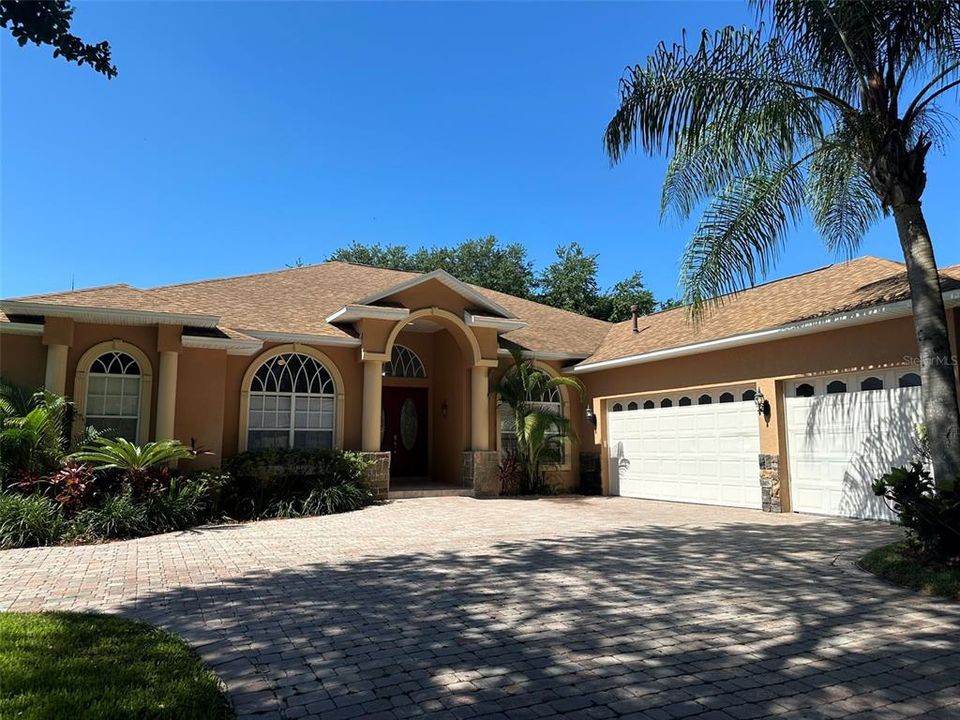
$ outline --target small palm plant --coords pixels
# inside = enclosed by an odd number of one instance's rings
[[[96,470],[117,470],[135,490],[143,486],[152,471],[161,466],[180,459],[188,459],[197,456],[195,451],[176,440],[160,440],[142,445],[137,445],[123,438],[96,437],[88,444],[70,456],[71,460],[91,464]]]
[[[59,466],[68,447],[69,441],[68,427],[73,405],[64,397],[47,391],[40,391],[32,394],[25,390],[5,381],[0,381],[0,455],[5,475],[16,474],[38,475],[51,470]]]
[[[563,387],[570,388],[582,395],[583,385],[575,378],[555,377],[535,367],[532,361],[524,357],[521,351],[514,349],[511,353],[513,362],[502,369],[493,380],[492,392],[497,395],[499,404],[506,407],[513,416],[516,436],[516,456],[525,473],[520,493],[539,493],[544,489],[543,467],[550,459],[560,457],[566,440],[577,440],[575,430],[569,420],[560,412],[544,406],[543,399]]]

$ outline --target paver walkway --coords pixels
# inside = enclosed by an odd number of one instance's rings
[[[224,679],[240,717],[347,717],[652,718],[960,718],[960,604],[931,600],[888,586],[851,566],[849,559],[899,533],[889,525],[610,498],[523,500],[433,499],[401,501],[341,516],[226,526],[99,546],[0,552],[0,610],[101,609],[147,620],[184,635]]]

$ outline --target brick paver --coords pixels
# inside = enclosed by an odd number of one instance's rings
[[[184,635],[224,680],[240,717],[403,718],[429,715],[454,718],[784,718],[960,718],[960,605],[916,596],[878,581],[849,564],[861,551],[897,536],[890,525],[610,498],[579,498],[538,500],[439,498],[396,502],[340,516],[225,526],[98,546],[0,552],[0,610],[102,610],[146,620]]]

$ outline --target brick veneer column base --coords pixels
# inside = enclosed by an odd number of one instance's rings
[[[759,475],[762,497],[762,511],[767,512],[777,513],[782,512],[781,489],[779,466],[780,458],[778,454],[760,454],[759,459],[760,475]]]
[[[389,491],[390,467],[391,452],[361,452],[360,455],[366,460],[371,463],[365,473],[365,481],[378,501],[387,499]]]
[[[476,497],[498,497],[500,493],[499,470],[499,453],[495,451],[465,451],[463,455],[463,465],[462,478],[464,487],[473,488]]]

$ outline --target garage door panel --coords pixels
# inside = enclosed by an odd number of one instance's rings
[[[759,433],[756,410],[751,402],[613,412],[608,415],[611,491],[625,496],[662,500],[731,505],[754,508],[761,506],[758,463]]]
[[[893,515],[882,500],[874,496],[871,488],[872,480],[895,466],[912,460],[916,424],[922,421],[920,388],[911,387],[786,399],[789,474],[793,509],[797,511],[862,518],[893,519]]]

